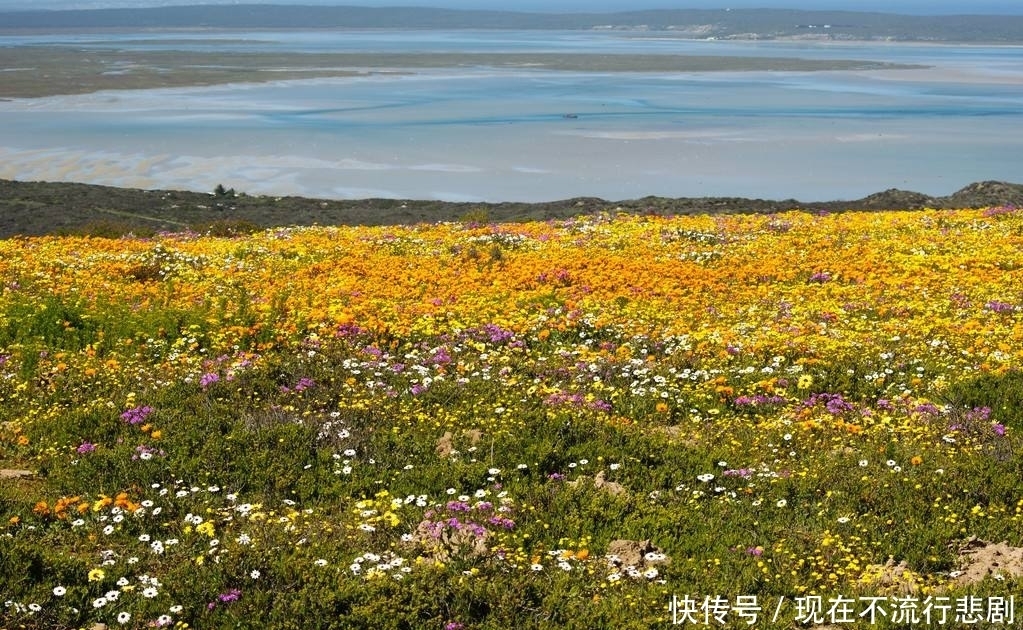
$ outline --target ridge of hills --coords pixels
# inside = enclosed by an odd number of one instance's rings
[[[559,219],[610,210],[636,214],[678,215],[695,214],[771,213],[795,210],[822,212],[977,208],[997,206],[1023,206],[1023,184],[994,181],[974,182],[947,196],[934,197],[917,192],[891,189],[850,201],[801,202],[793,199],[773,200],[721,197],[666,198],[656,197],[617,201],[583,197],[540,203],[508,202],[492,203],[386,199],[335,200],[294,197],[249,196],[219,187],[216,193],[130,189],[78,183],[24,182],[0,179],[0,238],[53,234],[86,234],[100,236],[117,236],[129,233],[143,234],[189,229],[218,232],[225,235],[287,225],[391,225],[424,222],[466,220],[500,222]]]

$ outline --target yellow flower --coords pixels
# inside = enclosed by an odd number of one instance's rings
[[[921,456],[918,455],[911,458],[910,462],[913,466],[917,466],[921,464],[922,464],[923,460]]]
[[[105,578],[105,574],[104,570],[97,568],[91,569],[88,574],[88,581],[91,582],[101,581]]]
[[[213,523],[210,521],[205,521],[196,527],[196,531],[209,537],[213,537],[215,533],[215,529]]]

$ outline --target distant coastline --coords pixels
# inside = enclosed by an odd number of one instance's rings
[[[504,11],[415,8],[377,8],[346,6],[247,5],[239,4],[141,8],[131,9],[40,10],[0,12],[0,34],[58,31],[94,31],[98,29],[345,29],[414,29],[613,30],[666,33],[693,39],[752,40],[898,41],[980,43],[1023,43],[1023,15],[907,15],[875,12],[786,10],[782,9],[652,10],[613,13],[535,13]]]

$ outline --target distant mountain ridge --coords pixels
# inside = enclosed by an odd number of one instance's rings
[[[612,30],[669,31],[681,36],[702,39],[798,39],[1016,43],[1023,42],[1023,16],[991,15],[928,16],[842,11],[814,11],[771,9],[673,9],[607,13],[534,13],[507,11],[442,9],[417,7],[374,8],[353,6],[241,5],[198,5],[124,9],[34,10],[0,12],[0,32],[35,30],[148,29],[292,29],[387,28]]]

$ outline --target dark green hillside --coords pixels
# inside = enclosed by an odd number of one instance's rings
[[[0,181],[0,239],[16,235],[79,234],[114,235],[131,232],[142,234],[163,230],[178,231],[188,228],[229,233],[282,225],[385,225],[460,220],[510,221],[561,218],[613,209],[631,213],[673,215],[705,213],[766,213],[797,209],[822,211],[982,207],[1000,205],[1023,205],[1023,185],[1000,182],[976,182],[946,197],[933,197],[909,191],[888,190],[858,200],[813,202],[710,197],[690,198],[648,197],[634,200],[610,201],[594,198],[579,198],[539,203],[459,203],[430,200],[403,200],[385,199],[333,200],[286,197],[249,196],[224,190],[221,194],[178,191],[152,191],[70,183]]]

